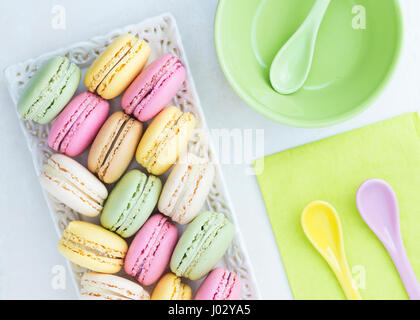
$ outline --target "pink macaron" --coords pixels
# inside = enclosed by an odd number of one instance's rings
[[[213,270],[204,281],[199,288],[194,299],[197,300],[238,300],[241,295],[241,282],[239,277],[235,273],[219,267]]]
[[[160,214],[155,214],[144,224],[135,237],[129,248],[125,259],[124,268],[128,274],[136,278],[138,282],[146,286],[150,285],[157,281],[164,271],[167,266],[175,245],[177,241],[178,231],[174,225],[168,221],[168,218]]]
[[[165,107],[175,95],[182,86],[186,76],[186,72],[185,68],[179,59],[170,53],[167,53],[156,60],[149,65],[138,75],[125,92],[122,98],[122,107],[127,114],[133,114],[139,121],[147,121],[151,119]]]
[[[90,92],[86,91],[79,94],[72,99],[56,119],[50,131],[48,138],[48,144],[53,150],[58,151],[71,157],[77,156],[85,150],[92,141],[107,117],[110,107],[107,101]]]

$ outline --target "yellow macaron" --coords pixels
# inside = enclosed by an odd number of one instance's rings
[[[122,266],[125,255],[127,251],[127,243],[119,236],[97,225],[83,221],[72,221],[68,225],[59,241],[58,248],[61,254],[72,262],[76,264],[94,271],[105,273],[114,273],[119,272]]]
[[[146,41],[140,40],[131,34],[126,34],[119,37],[104,50],[93,63],[88,70],[85,77],[84,82],[86,86],[91,92],[95,92],[105,99],[111,99],[121,94],[128,86],[145,65],[150,55],[150,47]]]
[[[174,274],[168,273],[159,280],[152,293],[151,300],[191,300],[191,288],[187,285],[181,282],[181,278],[178,277]]]
[[[163,110],[154,118],[141,139],[136,152],[136,160],[153,175],[160,175],[166,172],[178,158],[181,153],[185,150],[195,127],[195,118],[193,114],[188,112],[183,112],[173,105]]]

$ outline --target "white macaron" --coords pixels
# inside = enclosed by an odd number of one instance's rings
[[[171,172],[163,188],[158,204],[158,208],[160,212],[170,217],[175,221],[181,224],[187,224],[196,216],[203,206],[207,197],[213,181],[215,173],[215,168],[207,159],[201,158],[191,153],[188,153],[181,157]]]
[[[108,195],[108,191],[101,181],[84,167],[76,161],[62,154],[53,154],[44,166],[44,170],[40,176],[40,180],[41,184],[46,191],[54,197],[72,209],[84,215],[92,217],[96,216],[103,210],[103,203]]]
[[[89,272],[83,275],[81,282],[80,299],[83,300],[149,300],[150,296],[148,292],[143,289],[140,285],[124,278],[113,275]]]

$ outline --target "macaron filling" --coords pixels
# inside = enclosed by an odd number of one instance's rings
[[[167,210],[165,210],[172,219],[182,223],[184,217],[186,213],[187,207],[191,204],[200,184],[200,183],[204,176],[206,170],[206,166],[202,164],[189,164],[185,173],[171,197],[167,206]],[[194,186],[192,189],[188,188],[192,183]],[[187,192],[191,189],[191,193]]]
[[[113,287],[109,289],[108,284],[103,282],[99,283],[98,282],[90,281],[85,280],[80,283],[82,287],[80,291],[80,295],[82,296],[107,300],[133,300],[134,298],[129,297],[119,292],[124,288]],[[110,289],[116,289],[114,291]]]
[[[92,112],[98,105],[101,101],[99,97],[90,94],[85,99],[71,116],[63,128],[56,137],[53,143],[52,148],[57,151],[59,150],[63,153],[65,153],[70,142],[75,133],[83,122],[83,121],[89,117]]]
[[[140,211],[147,199],[148,195],[150,195],[155,186],[157,182],[157,178],[153,176],[149,176],[146,181],[147,182],[142,181],[138,184],[136,190],[132,196],[131,199],[117,221],[111,228],[110,230],[116,232],[120,234],[124,233],[133,224],[136,219],[140,215]]]
[[[175,277],[174,276],[172,285],[173,291],[171,295],[170,300],[184,300],[186,292],[187,292],[186,285],[182,283],[180,278],[179,277]]]
[[[192,115],[191,113],[184,113],[180,112],[175,114],[173,118],[168,121],[164,128],[158,136],[156,140],[155,146],[146,154],[144,161],[145,167],[149,169],[149,170],[155,166],[159,158],[160,153],[164,151],[169,142],[179,133],[187,122],[191,121]]]
[[[89,89],[92,93],[96,91],[100,94],[105,91],[110,82],[112,81],[116,73],[118,73],[122,68],[126,66],[131,59],[133,57],[141,50],[144,42],[136,38],[132,38],[131,40],[126,42],[106,64],[94,75],[92,80],[89,84]]]
[[[103,67],[98,70],[96,74],[93,75],[93,77],[92,81],[88,84],[88,88],[91,92],[95,92],[97,88],[100,84],[105,78],[112,70],[117,64],[127,53],[130,50],[131,46],[130,47],[130,42],[128,42],[124,45],[123,45],[111,59],[103,65]]]
[[[176,268],[176,275],[188,277],[191,271],[199,259],[201,254],[209,247],[213,240],[217,235],[220,230],[228,223],[228,221],[223,214],[212,213],[211,217],[205,222],[203,224],[199,230],[194,236],[192,241],[186,251],[183,257]]]
[[[141,251],[136,261],[133,266],[131,271],[131,275],[135,277],[139,282],[143,282],[149,270],[155,255],[158,249],[160,244],[164,238],[170,227],[170,224],[165,217],[162,217],[153,232],[153,233],[145,247]]]
[[[182,62],[174,56],[170,56],[169,58],[156,74],[153,75],[150,81],[146,83],[135,97],[131,101],[125,111],[130,114],[134,113],[134,115],[138,118],[145,105],[146,105],[154,94],[164,85],[166,81],[172,77],[175,72],[183,67]]]
[[[87,257],[102,263],[111,264],[117,266],[122,266],[125,253],[121,251],[106,247],[102,244],[79,237],[78,235],[66,229],[63,234],[62,238],[60,240],[60,245],[65,248],[81,256]]]
[[[235,273],[231,272],[225,272],[222,276],[216,292],[214,294],[212,300],[228,300],[231,295],[235,285],[237,281],[237,276]]]
[[[45,166],[42,175],[45,178],[57,184],[58,187],[62,187],[69,191],[74,193],[81,200],[86,203],[91,207],[99,214],[103,207],[102,205],[104,200],[102,196],[96,193],[90,188],[70,172],[64,168],[57,162],[50,158]]]
[[[88,276],[84,276],[81,281],[81,296],[84,296],[109,300],[141,300],[148,299],[149,295],[139,286],[139,288],[134,290],[133,288],[127,287],[117,283],[117,281],[105,281],[97,279],[98,278],[93,279]]]
[[[77,70],[77,66],[73,63],[69,63],[68,59],[63,59],[57,70],[57,71],[49,81],[47,87],[42,90],[37,100],[35,100],[27,111],[23,116],[24,119],[39,121],[46,115],[49,110],[53,105],[56,99],[61,95],[65,88],[69,80],[73,74]]]
[[[135,120],[127,116],[121,119],[120,118],[117,128],[114,132],[109,138],[109,140],[104,146],[99,157],[97,166],[98,170],[98,174],[101,179],[105,176],[108,168],[111,162],[111,160],[115,155],[119,147],[124,140],[125,137],[128,133],[130,129],[134,124]]]

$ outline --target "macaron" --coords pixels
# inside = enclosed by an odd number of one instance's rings
[[[80,299],[83,300],[149,300],[150,297],[147,291],[142,288],[139,284],[121,277],[113,275],[93,272],[87,272],[82,276],[81,281]]]
[[[97,174],[100,179],[106,183],[112,183],[118,180],[122,175],[129,165],[134,155],[141,136],[143,127],[141,123],[135,119],[125,114],[121,111],[117,111],[110,116],[105,122],[99,131],[90,149],[88,157],[88,167],[90,171]]]
[[[188,223],[196,216],[203,206],[207,197],[215,175],[215,168],[208,160],[199,157],[191,153],[187,153],[180,158],[172,170],[163,188],[158,204],[158,208],[160,212],[168,216],[173,220],[183,225]]]
[[[170,263],[171,271],[178,276],[188,278],[192,280],[198,280],[208,273],[217,263],[222,257],[228,248],[234,236],[234,228],[231,222],[226,218],[224,214],[206,211],[200,214],[189,224],[179,240],[174,250]]]
[[[150,48],[147,42],[138,38],[131,34],[126,34],[120,36],[116,39],[100,54],[87,71],[84,82],[89,91],[96,92],[105,99],[112,99],[121,94],[133,80],[142,69],[148,60],[150,53]]]
[[[102,226],[120,235],[125,238],[129,237],[136,233],[150,216],[158,201],[162,186],[160,179],[152,175],[148,176],[138,170],[131,170],[122,177],[111,192],[106,202],[100,219]]]
[[[39,178],[42,186],[48,193],[69,207],[81,214],[92,217],[96,216],[103,210],[103,201],[107,198],[108,194],[106,187],[91,173],[84,167],[76,161],[62,154],[53,154],[44,166],[44,169]]]
[[[48,138],[48,144],[53,150],[58,151],[71,157],[75,157],[84,151],[92,141],[109,114],[109,103],[105,100],[94,94],[87,91],[81,93],[74,97],[57,118],[51,128]]]
[[[207,277],[201,285],[198,290],[193,300],[236,300],[240,299],[241,293],[241,282],[239,277],[233,272],[231,272],[223,268],[215,268]]]
[[[149,172],[155,175],[160,175],[166,172],[178,158],[181,153],[187,148],[188,142],[193,132],[195,125],[195,118],[193,114],[188,112],[185,113],[174,106],[170,106],[161,111],[152,121],[141,140],[136,151],[136,160]]]
[[[120,271],[122,267],[124,258],[127,251],[127,244],[124,239],[100,226],[84,221],[71,221],[68,225],[59,241],[58,248],[60,253],[72,262],[78,265],[97,272],[106,273],[116,273]]]
[[[125,272],[137,279],[137,281],[146,286],[150,285],[157,281],[164,271],[167,266],[177,240],[178,230],[173,224],[168,221],[168,218],[160,214],[155,214],[145,223],[136,235],[128,250],[124,265]]]
[[[156,285],[153,291],[151,296],[151,300],[191,300],[191,288],[186,284],[182,283],[180,278],[170,272],[162,277]]]
[[[78,66],[68,60],[67,58],[56,56],[44,62],[37,72],[31,79],[21,96],[18,103],[18,112],[23,119],[28,120],[32,120],[41,124],[45,124],[51,121],[65,106],[68,103],[75,92],[79,84],[81,76],[81,72]]]
[[[186,77],[186,70],[182,63],[178,58],[168,52],[154,61],[143,70],[129,86],[123,95],[121,105],[127,114],[132,114],[140,121],[147,121],[151,119],[164,108],[181,88]]]

